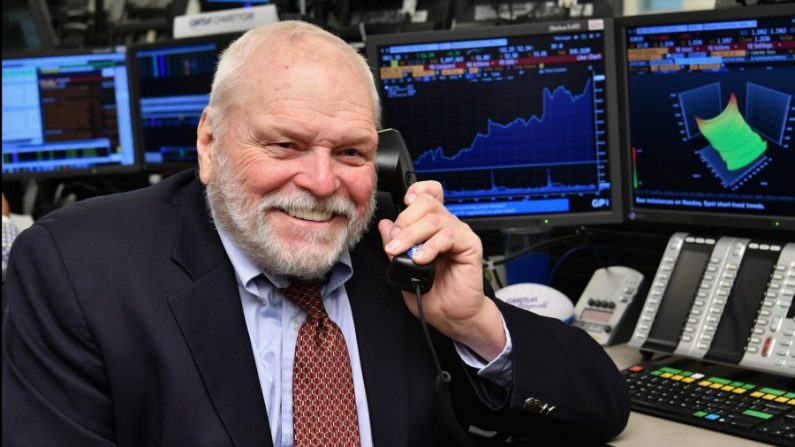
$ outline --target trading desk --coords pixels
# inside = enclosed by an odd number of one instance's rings
[[[750,447],[765,446],[769,445],[734,436],[632,411],[628,424],[623,433],[608,444],[617,447],[625,446],[630,447],[682,447],[687,446],[710,447]],[[622,344],[606,348],[607,352],[619,368],[623,369],[641,362],[641,356],[637,348]]]

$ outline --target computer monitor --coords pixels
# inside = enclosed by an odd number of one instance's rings
[[[137,122],[139,152],[143,154],[143,162],[146,168],[158,168],[168,166],[195,165],[197,160],[196,144],[197,128],[203,110],[208,104],[212,81],[219,55],[240,33],[233,33],[167,41],[130,47],[133,82],[135,94],[134,112]]]
[[[439,180],[445,189],[445,204],[451,212],[478,229],[542,227],[553,225],[577,225],[620,222],[620,206],[617,121],[611,21],[594,20],[493,27],[425,33],[372,36],[367,41],[368,57],[375,70],[384,111],[383,125],[398,129],[406,139],[419,180]]]
[[[110,49],[84,50],[77,52],[40,53],[8,57],[4,55],[2,63],[2,169],[4,180],[29,177],[104,174],[137,170],[131,112],[126,53],[124,46]]]
[[[617,34],[620,46],[625,115],[623,142],[626,160],[628,216],[630,220],[698,225],[780,229],[795,229],[795,148],[793,144],[795,113],[795,12],[790,4],[772,7],[755,7],[632,17],[618,21]]]

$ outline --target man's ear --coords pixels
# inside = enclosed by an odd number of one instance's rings
[[[210,106],[204,108],[197,130],[197,146],[199,169],[199,177],[203,184],[208,184],[211,178],[212,163],[214,152],[215,137],[213,133],[213,127],[209,116]]]

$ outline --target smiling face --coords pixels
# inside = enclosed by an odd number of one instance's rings
[[[348,54],[320,39],[309,39],[293,45],[259,51],[245,68],[245,85],[239,86],[247,99],[228,108],[220,138],[216,138],[206,110],[199,127],[198,143],[201,179],[207,185],[208,199],[218,224],[228,232],[242,250],[261,268],[272,273],[305,278],[321,278],[333,265],[346,245],[352,245],[358,240],[371,219],[374,207],[376,130],[373,120],[373,102],[365,73]]]

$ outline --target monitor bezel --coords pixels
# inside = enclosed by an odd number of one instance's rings
[[[619,18],[615,20],[615,36],[621,115],[620,127],[621,131],[621,147],[625,218],[629,222],[638,222],[734,228],[779,230],[790,231],[795,229],[795,216],[759,215],[752,216],[722,211],[713,213],[694,211],[685,211],[637,206],[634,201],[633,173],[631,156],[628,76],[626,52],[626,29],[633,27],[683,23],[704,22],[757,18],[779,17],[788,15],[795,16],[791,5],[763,5],[709,10],[654,14]]]
[[[189,45],[208,43],[221,43],[219,53],[227,48],[233,41],[242,36],[243,32],[233,32],[167,40],[151,43],[136,44],[129,46],[127,55],[128,59],[129,74],[134,102],[132,106],[132,112],[136,135],[136,151],[140,159],[141,169],[147,171],[176,170],[198,166],[195,162],[165,162],[157,163],[147,162],[145,157],[146,151],[141,113],[139,75],[137,68],[137,54],[142,51],[149,51]]]
[[[141,167],[141,158],[137,148],[137,133],[133,109],[134,95],[131,83],[129,60],[129,47],[122,44],[110,47],[101,47],[74,49],[42,50],[25,50],[10,52],[3,55],[3,61],[36,58],[61,57],[103,54],[124,53],[124,64],[127,76],[128,88],[128,98],[130,114],[133,145],[133,163],[129,165],[98,166],[87,168],[71,168],[67,170],[49,171],[2,173],[3,181],[34,179],[73,178],[74,177],[95,177],[107,175],[124,174],[139,172]]]
[[[599,30],[603,32],[606,99],[607,139],[606,149],[609,159],[608,165],[611,188],[609,198],[611,205],[610,210],[513,215],[505,216],[463,217],[460,219],[477,230],[498,229],[506,230],[513,229],[542,228],[620,223],[622,221],[623,207],[621,192],[621,167],[618,123],[619,117],[616,75],[614,29],[611,18],[587,19],[486,27],[467,28],[461,29],[425,32],[390,34],[368,36],[365,42],[367,59],[370,66],[380,95],[382,91],[382,85],[378,73],[378,48],[384,46],[445,41],[520,36],[562,34],[577,31],[598,31],[588,26],[602,20],[603,29]]]

